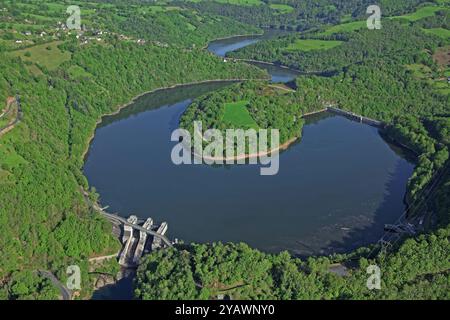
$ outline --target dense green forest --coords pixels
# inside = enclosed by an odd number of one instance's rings
[[[278,129],[280,134],[280,146],[293,138],[298,138],[301,133],[304,122],[302,118],[304,111],[297,96],[289,93],[288,89],[270,85],[266,82],[245,82],[214,92],[198,99],[191,104],[182,116],[180,120],[180,128],[186,128],[193,136],[194,132],[194,121],[201,121],[204,131],[208,129],[217,129],[222,131],[225,136],[225,129]],[[247,122],[242,121],[242,113],[248,113],[250,117]],[[248,152],[248,143],[245,148]],[[233,117],[235,113],[237,116]]]
[[[352,65],[367,64],[371,61],[394,61],[402,65],[418,63],[424,63],[436,70],[430,56],[424,53],[423,50],[435,50],[449,42],[425,33],[416,25],[406,25],[397,21],[385,21],[382,29],[374,32],[366,28],[350,33],[340,33],[328,36],[321,36],[307,35],[299,36],[295,34],[277,39],[264,41],[229,54],[232,57],[268,61],[287,66],[306,72],[340,71]],[[288,50],[289,46],[293,44],[299,39],[310,39],[308,38],[327,40],[340,40],[344,42],[338,46],[327,50]]]
[[[366,18],[365,9],[369,1],[307,0],[254,1],[259,5],[240,5],[238,1],[183,1],[107,0],[76,1],[81,6],[83,30],[78,33],[66,30],[61,22],[67,18],[65,1],[0,0],[0,103],[5,105],[8,98],[16,97],[25,116],[12,130],[0,136],[0,299],[55,299],[59,294],[48,280],[37,275],[37,269],[52,271],[62,282],[67,278],[66,267],[74,263],[81,267],[83,278],[81,299],[91,295],[88,258],[117,252],[119,244],[111,234],[111,225],[89,207],[84,196],[84,189],[95,200],[98,196],[90,187],[81,170],[88,145],[101,116],[113,112],[139,94],[162,87],[215,79],[267,79],[267,74],[256,67],[240,62],[225,62],[201,48],[214,38],[259,32],[265,26],[297,30],[317,29],[304,34],[265,41],[237,52],[234,56],[276,62],[307,71],[337,71],[332,77],[303,76],[296,79],[296,93],[282,92],[262,81],[239,84],[201,98],[190,107],[182,120],[187,128],[192,119],[200,117],[210,125],[222,126],[227,104],[244,106],[257,127],[280,127],[283,141],[301,134],[302,115],[331,104],[385,121],[387,135],[414,150],[418,156],[418,165],[409,183],[407,199],[417,209],[435,212],[437,218],[431,232],[399,243],[387,254],[371,255],[368,248],[350,254],[301,260],[285,254],[269,255],[240,244],[187,245],[150,254],[139,269],[136,284],[136,297],[146,299],[159,298],[209,298],[221,293],[231,294],[235,298],[317,299],[386,298],[448,298],[449,270],[450,177],[447,169],[450,125],[448,88],[441,85],[448,72],[435,58],[438,51],[447,52],[448,39],[426,33],[423,29],[448,28],[448,12],[440,12],[413,22],[397,21],[383,22],[383,29],[375,32],[363,30],[327,35],[320,35],[329,25]],[[366,267],[371,259],[383,268],[385,291],[365,292]],[[340,40],[341,44],[328,50],[284,50],[299,39]],[[420,1],[383,0],[385,15],[392,16],[414,12]],[[327,272],[332,262],[350,264],[351,272],[346,278]],[[424,195],[436,175],[441,176],[436,189],[424,200]]]
[[[305,1],[289,0],[268,0],[244,2],[236,1],[215,1],[205,0],[203,1],[174,1],[174,4],[185,7],[193,8],[198,11],[203,12],[230,17],[244,23],[266,27],[302,31],[317,27],[321,25],[336,24],[351,19],[366,17],[366,8],[374,3],[369,0],[349,0],[345,1],[335,0],[309,0]],[[413,11],[419,4],[427,2],[426,0],[412,0],[406,1],[388,0],[378,1],[383,10],[383,15],[388,16],[399,15]]]
[[[33,271],[38,269],[51,270],[62,280],[66,278],[65,269],[69,264],[79,264],[86,273],[88,257],[116,252],[120,244],[111,236],[111,226],[88,207],[82,195],[82,189],[88,190],[88,184],[81,171],[84,153],[87,149],[89,140],[101,115],[112,112],[139,94],[157,88],[199,81],[219,79],[266,78],[265,73],[255,67],[240,63],[225,64],[222,60],[200,49],[180,49],[149,44],[141,45],[125,41],[112,41],[108,44],[94,44],[82,47],[76,38],[66,40],[52,50],[53,55],[67,53],[69,58],[50,70],[42,63],[24,62],[25,53],[15,57],[8,52],[0,53],[0,102],[5,103],[8,96],[19,96],[24,118],[13,130],[0,138],[0,223],[2,231],[0,238],[0,296],[14,299],[48,297],[51,293],[48,282],[38,277]],[[90,284],[84,283],[82,287],[90,291]],[[30,59],[37,53],[31,49]]]
[[[252,34],[262,32],[258,27],[238,22],[226,17],[204,13],[200,14],[194,10],[173,5],[166,5],[162,2],[144,2],[144,6],[138,0],[130,4],[119,1],[113,6],[107,1],[80,1],[76,3],[81,8],[81,22],[84,33],[82,39],[89,42],[108,41],[112,39],[141,40],[150,41],[163,46],[201,47],[206,45],[208,41],[218,38],[239,34]],[[23,1],[0,0],[0,44],[13,49],[19,45],[14,41],[20,41],[20,46],[28,46],[34,43],[44,43],[56,38],[65,38],[69,35],[64,32],[64,23],[68,16],[66,10],[68,6],[64,1],[43,1],[37,0]],[[40,35],[43,30],[46,35]]]
[[[449,92],[442,83],[448,75],[448,65],[436,58],[438,51],[448,47],[448,40],[427,34],[423,28],[447,27],[445,17],[448,13],[439,11],[434,17],[426,17],[411,23],[403,21],[384,21],[382,29],[375,32],[364,29],[326,36],[320,35],[321,31],[263,41],[230,54],[231,57],[260,60],[282,64],[305,71],[335,71],[331,77],[308,75],[300,76],[296,81],[296,92],[283,95],[277,102],[296,116],[331,105],[381,120],[387,124],[383,134],[414,151],[417,156],[417,166],[409,182],[407,196],[409,216],[429,210],[436,213],[434,226],[440,230],[417,237],[394,242],[394,246],[385,251],[376,246],[369,249],[362,248],[351,254],[300,260],[285,253],[270,255],[249,248],[244,244],[195,244],[149,255],[140,267],[136,283],[135,295],[142,299],[210,299],[224,294],[239,299],[449,299],[448,286],[450,282],[449,265],[450,249],[449,242],[449,213],[450,177],[448,172],[450,113]],[[223,127],[224,102],[251,101],[254,87],[249,84],[223,90],[222,95],[212,94],[193,103],[187,111],[181,123],[187,125],[193,120],[200,119],[209,125]],[[286,50],[299,39],[340,40],[343,44],[327,50]],[[376,264],[381,268],[383,275],[382,290],[369,291],[366,286],[367,275],[366,268],[370,264]],[[261,124],[258,102],[245,106],[257,124]],[[348,266],[348,274],[344,276],[330,272],[335,263]],[[431,71],[426,76],[416,71],[423,66]],[[260,90],[258,101],[268,99]],[[437,181],[437,187],[430,193],[433,181]],[[212,102],[223,107],[211,109]],[[272,111],[262,116],[271,119]]]
[[[418,165],[409,184],[407,200],[416,200],[416,195],[432,178],[434,173],[443,167],[448,158],[448,139],[444,138],[448,133],[449,98],[448,89],[443,89],[437,84],[445,83],[445,77],[448,72],[448,66],[440,65],[432,56],[440,48],[448,45],[449,41],[426,34],[417,24],[407,24],[397,21],[385,21],[382,29],[375,32],[365,29],[355,31],[345,35],[336,35],[333,39],[347,40],[340,45],[329,50],[295,51],[283,51],[289,44],[296,40],[297,36],[290,36],[275,40],[268,40],[248,47],[231,55],[235,56],[280,63],[306,71],[333,71],[337,73],[330,77],[309,76],[297,78],[297,90],[309,97],[309,104],[316,104],[318,109],[330,104],[388,123],[388,133],[398,141],[414,150],[420,155]],[[423,65],[432,71],[428,82],[416,75],[413,68]],[[433,135],[426,129],[425,122],[430,126],[437,127]]]
[[[197,244],[160,251],[146,257],[145,261],[140,265],[137,276],[135,294],[139,299],[215,299],[219,294],[228,295],[235,299],[449,299],[448,286],[450,282],[449,242],[450,230],[448,226],[432,234],[422,235],[415,239],[408,239],[392,254],[381,253],[374,259],[366,259],[367,251],[362,250],[348,261],[342,256],[309,258],[305,261],[292,257],[287,251],[274,256],[252,249],[244,244]],[[381,290],[369,290],[366,285],[367,277],[366,268],[372,264],[378,265],[382,271]],[[345,275],[333,273],[330,269],[334,263],[352,264],[354,266]]]

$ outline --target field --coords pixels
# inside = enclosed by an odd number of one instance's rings
[[[450,68],[450,46],[446,46],[446,47],[439,48],[435,53],[433,57],[434,59],[443,70]]]
[[[68,72],[71,78],[75,80],[83,78],[91,78],[92,76],[93,75],[87,72],[82,68],[78,66],[74,65],[73,65],[69,67]]]
[[[367,26],[367,22],[365,21],[357,21],[353,22],[345,23],[333,26],[329,28],[325,31],[319,34],[322,35],[331,35],[337,33],[346,32],[350,32],[361,29]]]
[[[263,2],[259,0],[214,0],[217,2],[221,3],[237,5],[246,6],[258,6],[263,4]]]
[[[12,55],[19,57],[25,61],[29,61],[43,66],[50,70],[54,70],[62,63],[71,59],[71,54],[68,52],[62,52],[57,46],[61,44],[61,41],[55,41],[55,42],[44,44],[38,45],[28,48],[11,52]]]
[[[139,11],[143,13],[157,13],[170,11],[179,10],[183,10],[179,7],[173,6],[163,6],[156,5],[152,6],[148,6],[140,8]]]
[[[446,77],[433,78],[433,74],[432,70],[428,67],[424,65],[420,64],[412,64],[406,66],[412,73],[414,77],[420,80],[427,82],[438,92],[442,94],[446,95],[450,94],[450,86],[447,81]]]
[[[343,42],[339,41],[332,41],[318,40],[308,39],[302,40],[304,39],[299,39],[294,43],[288,46],[287,49],[289,51],[302,51],[323,50],[327,50],[338,46]]]
[[[240,101],[238,102],[225,104],[225,112],[223,117],[223,121],[232,125],[238,128],[246,129],[247,128],[252,128],[256,129],[258,126],[247,110],[248,101]]]
[[[444,39],[450,39],[450,30],[449,30],[442,28],[434,28],[432,29],[421,29],[425,32],[435,35]]]
[[[429,16],[434,16],[436,12],[445,9],[445,7],[441,6],[426,6],[419,9],[415,12],[408,15],[393,17],[393,19],[404,19],[413,22]]]
[[[280,12],[278,13],[285,14],[290,13],[294,11],[294,8],[288,5],[282,4],[270,4],[270,8],[276,10]]]
[[[401,16],[389,17],[389,19],[401,19],[413,22],[430,16],[434,16],[437,11],[448,9],[448,7],[442,6],[425,6],[410,14]],[[344,23],[340,24],[330,27],[320,34],[325,36],[343,32],[350,32],[364,28],[368,25],[365,19],[360,21],[357,21]],[[430,30],[423,29],[440,37],[449,37],[449,31],[445,29],[428,29]],[[343,21],[347,20],[349,18],[347,17]],[[447,0],[442,1],[448,1]]]

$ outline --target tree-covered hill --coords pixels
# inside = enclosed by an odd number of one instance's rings
[[[192,9],[184,8],[165,2],[150,2],[136,1],[129,3],[122,1],[116,1],[114,5],[107,1],[91,1],[83,0],[76,3],[81,10],[82,40],[90,42],[106,41],[117,38],[133,41],[141,40],[152,41],[161,45],[171,45],[187,47],[203,47],[211,40],[228,36],[260,33],[261,31],[258,27],[239,22],[230,18],[206,13],[200,13]],[[65,29],[65,22],[69,16],[66,11],[69,5],[63,1],[46,1],[36,0],[22,1],[0,0],[0,44],[12,49],[18,47],[24,47],[39,43],[45,43],[54,38],[65,39],[71,31]]]
[[[279,63],[309,71],[337,71],[332,77],[301,76],[296,80],[297,90],[295,104],[299,110],[317,110],[331,104],[347,110],[386,121],[386,136],[413,150],[417,155],[417,166],[408,184],[407,197],[409,219],[419,214],[427,228],[424,234],[393,241],[393,246],[382,249],[378,245],[349,254],[326,257],[313,257],[303,260],[292,257],[288,254],[268,255],[241,244],[193,244],[150,255],[140,267],[135,285],[135,296],[141,299],[169,298],[214,299],[223,294],[239,299],[450,299],[448,288],[450,281],[449,211],[450,181],[448,163],[449,153],[450,103],[446,80],[448,65],[437,57],[439,52],[448,52],[448,39],[431,36],[422,29],[426,26],[442,26],[442,22],[427,17],[412,23],[401,21],[384,21],[382,30],[352,30],[329,37],[315,34],[294,35],[280,39],[263,41],[238,51],[230,56]],[[299,39],[344,40],[341,45],[325,50],[297,51],[285,49]],[[379,266],[382,273],[381,290],[368,290],[366,267],[372,264]],[[333,262],[348,266],[348,274],[344,276],[330,272]],[[189,112],[190,117],[203,117],[201,101],[195,110]],[[240,94],[246,93],[242,86]],[[168,280],[177,278],[184,281]]]
[[[363,64],[370,60],[374,61],[393,60],[402,65],[420,62],[426,59],[430,60],[430,55],[425,55],[424,50],[433,51],[449,42],[428,34],[415,25],[405,25],[397,21],[385,21],[381,30],[370,30],[366,28],[345,34],[338,34],[330,36],[316,36],[309,34],[301,36],[293,35],[272,40],[266,40],[231,53],[229,57],[250,59],[273,62],[306,72],[340,71],[351,65]],[[299,39],[311,39],[319,38],[325,40],[340,40],[344,43],[327,50],[289,50],[289,46],[293,45]]]
[[[301,51],[286,51],[286,47],[298,38],[294,35],[275,40],[262,41],[230,55],[234,57],[255,59],[279,63],[306,71],[334,71],[337,73],[329,78],[313,76],[297,78],[297,88],[310,100],[309,104],[316,103],[318,109],[326,104],[333,104],[345,109],[370,117],[385,121],[390,125],[388,129],[389,134],[401,143],[410,147],[420,156],[418,165],[409,183],[407,200],[417,199],[415,195],[431,181],[435,172],[443,167],[448,158],[448,145],[446,139],[430,132],[427,128],[436,125],[436,121],[448,123],[450,112],[450,103],[446,80],[450,68],[434,60],[434,54],[443,48],[445,53],[450,40],[432,36],[422,30],[420,25],[405,23],[398,21],[384,21],[382,30],[372,30],[362,29],[333,37],[347,41],[336,47],[325,50]],[[430,70],[429,75],[417,73],[418,67]]]
[[[280,299],[284,300],[297,299],[307,300],[334,299],[449,299],[448,286],[450,282],[449,241],[450,231],[448,227],[434,233],[407,240],[392,254],[382,253],[375,259],[368,259],[363,256],[368,253],[363,251],[352,257],[343,256],[310,258],[305,261],[292,257],[286,252],[275,255],[266,254],[242,244],[197,244],[156,252],[146,257],[144,262],[140,265],[135,283],[135,296],[140,299],[217,299],[218,295],[227,295],[234,299]],[[370,290],[367,286],[368,275],[366,270],[369,265],[378,265],[382,271],[381,290]],[[336,262],[340,265],[352,266],[342,275],[330,271]]]
[[[239,129],[278,129],[280,134],[280,146],[294,138],[298,138],[301,134],[303,125],[302,115],[308,111],[304,109],[297,95],[290,93],[288,89],[272,86],[265,82],[247,82],[234,85],[200,98],[193,102],[182,116],[180,120],[180,128],[186,128],[193,136],[194,132],[193,121],[201,121],[204,130],[211,129],[218,129],[225,134],[225,130],[230,128]],[[249,121],[242,121],[243,115],[248,114]]]
[[[137,273],[136,296],[143,299],[162,298],[211,298],[219,294],[230,294],[235,298],[317,299],[386,298],[448,298],[449,268],[450,179],[448,170],[449,116],[448,66],[444,58],[450,45],[440,29],[448,28],[445,11],[421,18],[415,9],[423,0],[382,0],[386,15],[412,14],[397,21],[383,23],[383,30],[339,32],[323,35],[324,26],[365,18],[366,0],[339,1],[254,0],[258,5],[237,5],[225,0],[215,1],[80,0],[83,29],[79,33],[64,28],[67,1],[0,0],[0,114],[10,100],[23,111],[23,117],[12,130],[0,135],[0,299],[27,299],[58,298],[50,282],[38,276],[36,269],[51,270],[63,282],[66,278],[66,266],[77,263],[82,269],[82,298],[88,298],[92,287],[88,275],[88,257],[118,252],[119,244],[111,235],[111,226],[87,205],[83,190],[94,200],[98,196],[82,174],[83,158],[101,116],[113,112],[139,94],[162,87],[216,79],[266,79],[266,72],[242,62],[225,62],[200,48],[213,38],[259,32],[261,25],[301,30],[318,29],[301,35],[261,43],[238,52],[236,56],[277,62],[305,70],[337,70],[336,74],[330,78],[307,76],[297,78],[297,93],[257,97],[257,84],[236,85],[228,96],[211,95],[217,102],[236,103],[250,99],[260,102],[252,112],[259,127],[268,119],[278,126],[282,119],[318,109],[329,103],[388,122],[387,135],[414,150],[418,156],[418,165],[409,183],[407,200],[413,207],[412,213],[429,213],[425,224],[427,233],[408,239],[385,254],[369,257],[385,271],[385,291],[367,292],[361,282],[366,279],[365,268],[369,264],[367,248],[345,256],[311,258],[304,262],[287,254],[267,255],[240,244],[190,245],[153,253],[147,257]],[[298,39],[338,40],[343,42],[327,50],[285,50]],[[350,276],[342,278],[327,272],[330,262],[350,263]],[[285,138],[300,128],[300,123],[286,122]],[[288,112],[281,112],[270,102],[290,105]],[[270,113],[268,118],[260,112],[267,107]],[[448,0],[435,0],[445,6]],[[222,110],[206,106],[215,113]],[[348,262],[357,259],[357,265]]]
[[[303,1],[293,0],[265,0],[249,2],[204,0],[202,1],[177,0],[172,3],[181,6],[191,8],[199,11],[232,18],[244,23],[265,27],[278,28],[301,31],[319,27],[320,25],[337,24],[344,20],[354,19],[358,19],[362,17],[367,17],[366,12],[367,7],[374,4],[371,0],[307,0]],[[406,1],[390,0],[377,1],[383,9],[383,15],[388,16],[399,15],[413,11],[419,4],[429,2],[426,0],[410,0]],[[286,8],[280,11],[280,6]]]

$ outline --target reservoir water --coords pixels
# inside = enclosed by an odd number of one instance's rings
[[[413,171],[413,163],[407,160],[400,150],[384,141],[376,128],[326,113],[308,117],[301,140],[280,155],[280,170],[277,176],[259,176],[259,166],[239,165],[224,167],[213,167],[205,165],[174,165],[171,161],[171,150],[175,143],[170,141],[171,132],[177,128],[179,117],[194,98],[209,91],[216,90],[228,84],[216,83],[182,87],[161,91],[144,96],[117,115],[106,118],[98,128],[85,164],[84,171],[91,185],[96,187],[101,197],[101,205],[110,205],[110,212],[117,212],[124,216],[135,214],[142,218],[151,217],[156,221],[169,223],[169,237],[182,239],[186,242],[203,242],[222,241],[245,242],[254,247],[270,252],[288,250],[297,255],[322,254],[347,251],[375,241],[383,234],[383,224],[394,222],[402,213],[405,207],[403,201],[407,181]]]
[[[207,49],[218,56],[225,57],[228,52],[237,50],[258,42],[265,39],[269,39],[281,35],[291,34],[291,31],[269,30],[262,36],[243,36],[224,39],[213,41],[210,43]],[[264,63],[252,62],[250,63],[263,69],[267,70],[271,77],[271,81],[275,83],[287,83],[293,80],[301,74],[298,72],[284,67]]]
[[[415,166],[400,149],[386,142],[376,128],[326,113],[308,117],[301,139],[280,155],[280,172],[274,176],[259,176],[259,166],[243,165],[213,167],[205,165],[173,165],[170,157],[174,142],[169,141],[172,131],[177,128],[179,118],[193,99],[208,92],[222,88],[231,83],[210,83],[158,91],[139,98],[130,106],[122,110],[118,115],[106,117],[98,128],[86,161],[84,171],[89,181],[99,192],[102,205],[110,205],[110,211],[126,216],[135,214],[142,218],[151,217],[156,221],[169,223],[169,237],[182,239],[187,242],[240,241],[269,252],[288,250],[297,255],[323,254],[347,251],[376,241],[383,233],[383,224],[395,222],[405,208],[403,200],[408,180]],[[238,37],[211,42],[208,49],[219,56],[277,34],[268,32],[264,37]],[[289,82],[300,74],[294,71],[272,65],[258,64],[270,73],[274,82]]]
[[[301,140],[280,155],[280,173],[275,176],[259,176],[259,166],[210,167],[205,165],[187,166],[176,166],[171,163],[170,154],[174,143],[170,142],[170,134],[178,125],[178,119],[192,100],[208,92],[225,87],[231,83],[210,83],[158,91],[142,97],[116,115],[105,117],[97,130],[86,160],[84,171],[91,186],[95,186],[101,197],[101,204],[110,206],[110,211],[126,216],[134,213],[141,218],[152,217],[156,222],[169,221],[169,238],[178,238],[187,242],[240,241],[268,252],[288,250],[299,256],[344,252],[377,241],[383,233],[384,224],[396,221],[405,208],[403,201],[407,181],[415,167],[402,150],[384,141],[377,129],[345,118],[325,113],[308,117]],[[226,53],[274,36],[279,32],[266,32],[263,37],[238,37],[211,42],[208,48],[210,52],[224,57]],[[133,299],[132,276],[127,276],[117,283],[95,291],[93,299]],[[289,83],[299,76],[299,72],[273,65],[252,63],[268,71],[273,82]]]

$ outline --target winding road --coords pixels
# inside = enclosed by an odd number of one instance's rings
[[[48,271],[42,270],[38,270],[37,272],[39,276],[41,276],[50,280],[55,287],[57,287],[60,292],[63,299],[64,300],[71,300],[72,296],[72,292],[68,289],[58,280],[54,274]]]

